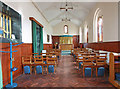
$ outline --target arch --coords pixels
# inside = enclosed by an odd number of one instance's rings
[[[100,8],[97,8],[94,15],[93,22],[93,42],[98,42],[98,37],[97,24],[99,15],[101,11]]]
[[[79,35],[80,43],[82,43],[82,28],[80,26],[79,33],[80,37]]]
[[[86,23],[84,26],[84,42],[87,43],[88,43],[88,25]]]
[[[68,34],[68,25],[64,25],[64,33],[67,34]]]

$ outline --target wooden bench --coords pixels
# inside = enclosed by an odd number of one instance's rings
[[[112,53],[110,53],[109,58],[110,59],[109,62],[109,80],[113,85],[119,89],[120,89],[120,81],[115,80],[115,74],[116,72],[120,72],[120,60],[119,62],[115,62],[114,54]]]

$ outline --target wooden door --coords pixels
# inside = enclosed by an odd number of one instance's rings
[[[52,36],[52,47],[55,48],[55,46],[53,46],[57,43],[56,42],[58,43],[57,48],[59,48],[59,36]]]
[[[73,38],[74,49],[75,48],[77,48],[79,43],[79,36],[78,35],[74,35]]]

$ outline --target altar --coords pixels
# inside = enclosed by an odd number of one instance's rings
[[[70,50],[74,48],[74,45],[72,44],[60,44],[59,47],[61,50]]]
[[[71,35],[64,35],[60,37],[60,43],[59,48],[62,50],[70,50],[74,48],[73,41],[73,36]]]

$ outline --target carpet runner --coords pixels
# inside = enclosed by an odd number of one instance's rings
[[[71,54],[71,50],[62,50],[61,53],[61,55],[70,55]]]

